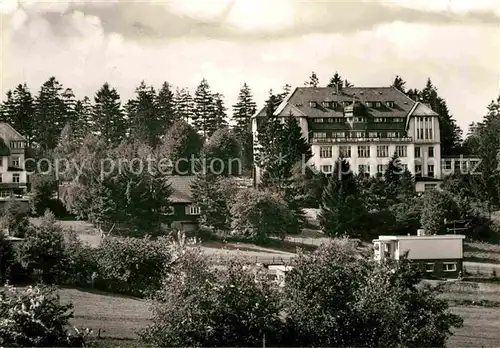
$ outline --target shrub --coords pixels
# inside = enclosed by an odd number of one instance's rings
[[[462,319],[450,313],[447,302],[437,298],[438,290],[419,286],[422,275],[419,269],[408,261],[403,260],[398,264],[387,264],[381,265],[367,261],[358,254],[353,244],[342,245],[331,243],[321,247],[312,255],[300,257],[295,267],[288,276],[284,290],[284,309],[287,329],[286,336],[290,341],[284,343],[288,345],[305,346],[368,346],[372,347],[407,346],[415,347],[420,346],[432,347],[443,346],[451,333],[451,328],[462,326]]]
[[[278,302],[268,284],[256,281],[256,276],[251,270],[239,264],[233,264],[223,270],[214,270],[210,268],[200,251],[193,249],[176,262],[153,302],[153,324],[141,333],[144,340],[157,346],[259,346],[265,334],[267,344],[277,344],[280,325]]]
[[[64,273],[61,281],[66,285],[89,286],[92,282],[93,278],[93,274],[98,272],[98,262],[99,250],[90,246],[86,245],[79,240],[77,235],[72,229],[65,232],[66,236],[65,241],[66,263],[64,269]]]
[[[20,248],[20,259],[22,264],[28,271],[28,273],[35,272],[40,272],[42,277],[43,282],[50,284],[60,281],[65,269],[67,260],[66,246],[64,236],[64,230],[57,222],[54,216],[51,212],[47,211],[42,219],[40,226],[31,226],[26,233],[25,239]]]
[[[9,235],[17,237],[23,238],[26,232],[29,227],[29,219],[27,210],[23,208],[22,204],[18,201],[8,200],[4,205],[2,209],[1,228],[5,228],[9,231]]]
[[[15,252],[13,246],[11,242],[7,240],[6,236],[0,231],[0,283],[3,284],[6,282],[8,274],[9,269],[14,265],[15,261]]]
[[[284,238],[288,231],[296,229],[297,221],[293,213],[288,207],[285,201],[278,194],[266,191],[260,191],[253,189],[245,189],[237,193],[231,208],[233,234],[237,237],[248,239],[258,243],[264,243],[272,236],[276,236]]]
[[[165,270],[170,260],[170,247],[168,241],[162,237],[154,241],[148,237],[144,238],[137,238],[127,237],[123,238],[109,237],[104,240],[97,252],[97,261],[98,277],[96,281],[96,286],[104,290],[118,292],[138,296],[142,296],[159,288],[164,275]]]
[[[61,304],[59,296],[55,288],[42,286],[30,287],[23,289],[18,289],[8,286],[0,289],[0,345],[5,346],[44,347],[55,347],[59,346],[74,347],[83,347],[85,343],[85,337],[89,330],[80,331],[76,330],[76,334],[72,335],[68,332],[69,321],[73,316],[71,304]]]

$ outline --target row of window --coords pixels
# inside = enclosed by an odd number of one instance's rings
[[[12,183],[20,183],[20,174],[16,173],[12,174]],[[0,183],[3,183],[3,176],[4,175],[0,174]]]
[[[393,154],[389,154],[389,146],[385,145],[379,145],[376,147],[377,151],[377,157],[382,158],[389,157]],[[320,146],[320,158],[332,158],[333,155],[332,151],[332,147],[328,146]],[[358,157],[362,158],[366,158],[370,157],[370,146],[357,146],[358,153]],[[399,145],[395,147],[395,152],[398,157],[407,157],[407,145]],[[342,156],[346,158],[351,158],[351,146],[340,146],[339,151]],[[429,158],[434,157],[434,148],[429,146],[427,154]],[[415,147],[415,158],[421,158],[421,151],[420,147]],[[451,162],[449,162],[450,169],[451,169]]]
[[[326,118],[314,118],[312,119],[313,123],[342,123],[346,121],[346,118],[342,117],[330,117]],[[396,117],[377,117],[372,120],[376,123],[404,123],[405,119],[406,118]],[[357,116],[359,117],[354,117],[354,123],[355,122],[366,122],[367,119],[365,117],[361,117]],[[351,118],[348,118],[347,121],[353,121]]]
[[[369,173],[371,172],[369,164],[361,164],[357,166],[359,172]],[[320,169],[323,173],[327,174],[332,173],[333,165],[321,165]],[[434,177],[434,165],[427,165],[427,177],[432,178]],[[377,173],[384,173],[387,167],[387,164],[377,164]],[[415,165],[415,173],[417,177],[422,177],[422,165]],[[406,171],[408,168],[407,164],[401,164],[401,172]],[[435,185],[424,189],[429,190],[434,188],[438,185],[430,184],[428,185]]]
[[[416,124],[416,138],[419,140],[428,140],[433,139],[433,119],[430,117],[418,117],[417,116],[415,126]]]
[[[400,132],[388,131],[390,132],[368,132],[368,138],[400,138],[403,134]],[[332,132],[330,137],[337,138],[345,138],[349,133],[352,138],[366,138],[366,132],[357,131],[348,133],[344,132]],[[327,132],[313,132],[313,138],[327,138]]]
[[[10,144],[10,148],[15,149],[19,149],[24,148],[24,142],[20,141],[11,141]]]
[[[442,264],[442,271],[447,272],[454,272],[457,270],[457,266],[456,262],[446,262]],[[430,273],[435,271],[435,264],[433,263],[426,263],[426,272]]]
[[[16,157],[12,157],[11,162],[11,166],[19,168],[20,166],[20,157],[14,156]],[[3,158],[0,157],[0,167],[4,166],[3,165]]]
[[[201,212],[200,207],[199,207],[195,205],[190,205],[185,208],[185,214],[188,215],[200,215]],[[171,206],[169,206],[165,212],[164,210],[164,214],[167,215],[174,215],[175,212],[173,207]]]

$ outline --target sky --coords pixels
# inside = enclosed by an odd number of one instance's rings
[[[224,94],[228,108],[235,103],[240,87],[246,82],[250,87],[258,104],[262,105],[270,89],[278,93],[284,85],[302,86],[314,70],[323,86],[336,71],[356,86],[389,86],[397,74],[406,79],[408,88],[423,88],[430,77],[460,126],[466,131],[469,123],[480,120],[485,113],[487,104],[500,94],[500,0],[377,0],[339,1],[257,0],[148,0],[106,1],[84,0],[58,1],[22,0],[0,0],[1,28],[0,87],[2,95],[20,83],[26,82],[35,94],[42,83],[53,75],[65,86],[72,88],[77,97],[92,96],[105,81],[116,88],[125,102],[142,80],[158,88],[166,80],[175,87],[185,87],[194,90],[203,77],[207,79],[213,91]]]

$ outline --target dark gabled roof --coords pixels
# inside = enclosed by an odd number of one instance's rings
[[[171,186],[172,192],[170,199],[171,203],[192,203],[192,193],[191,186],[196,176],[171,176],[167,179]]]
[[[292,93],[284,102],[294,106],[308,117],[342,117],[344,114],[341,106],[334,110],[330,108],[321,106],[321,102],[339,102],[337,103],[357,101],[364,105],[368,114],[374,117],[406,117],[412,109],[415,104],[413,100],[393,87],[358,87],[344,88],[337,93],[336,88],[322,87],[298,87]],[[366,102],[381,102],[383,105],[379,108],[367,107]],[[315,101],[318,105],[315,107],[311,107],[309,102]],[[388,107],[386,102],[394,102],[394,107]]]

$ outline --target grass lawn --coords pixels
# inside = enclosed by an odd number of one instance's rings
[[[500,264],[500,244],[493,244],[477,242],[464,242],[464,260],[467,261],[476,262],[493,263]]]
[[[60,290],[62,301],[70,301],[74,304],[75,316],[72,323],[78,327],[88,327],[94,329],[94,337],[100,328],[102,340],[96,340],[94,344],[104,347],[131,347],[140,345],[136,332],[150,324],[150,316],[149,307],[146,301],[130,297],[109,294],[102,292],[64,288]],[[464,327],[456,331],[449,341],[448,347],[494,347],[500,345],[500,307],[486,307],[470,305],[454,305],[451,310],[464,318]],[[446,292],[443,297],[453,302],[464,299],[486,299],[500,303],[500,284],[471,283],[461,282],[446,283]]]

